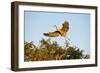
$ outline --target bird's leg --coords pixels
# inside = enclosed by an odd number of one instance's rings
[[[67,38],[69,42],[71,41],[69,40],[71,39]]]
[[[64,37],[65,41],[65,48],[68,47],[68,41],[66,40],[66,36]]]
[[[71,44],[71,40],[67,37],[65,35],[64,39],[65,37],[65,47],[67,47]]]
[[[73,46],[72,43],[72,41],[68,38],[67,37],[69,45],[69,46]]]

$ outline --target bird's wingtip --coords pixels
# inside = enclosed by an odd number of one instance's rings
[[[48,34],[47,33],[43,33],[43,35],[48,36]]]

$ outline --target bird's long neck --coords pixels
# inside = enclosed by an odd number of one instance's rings
[[[55,25],[57,32],[58,30],[58,29],[56,25]]]

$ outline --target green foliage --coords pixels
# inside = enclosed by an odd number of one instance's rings
[[[51,42],[51,41],[49,38],[48,40],[42,39],[39,44],[39,46],[35,46],[33,42],[27,43],[29,42],[25,42],[24,45],[24,61],[36,61],[51,60],[58,60],[73,59],[80,59],[84,58],[88,59],[89,57],[89,55],[86,55],[86,57],[83,53],[83,50],[78,49],[80,48],[70,46],[68,45],[65,47],[64,48],[58,45],[56,41]],[[67,41],[66,45],[68,43]]]
[[[69,47],[68,49],[67,47],[66,54],[68,56],[67,59],[81,59],[83,55],[83,51],[78,48],[79,49],[77,49],[73,47]]]

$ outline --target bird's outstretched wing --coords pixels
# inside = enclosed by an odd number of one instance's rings
[[[69,29],[69,24],[66,20],[63,25],[63,27],[58,31],[62,31],[62,33],[64,33],[68,31]]]
[[[52,37],[57,37],[61,34],[60,33],[59,31],[56,31],[52,32],[44,33],[45,36]]]

